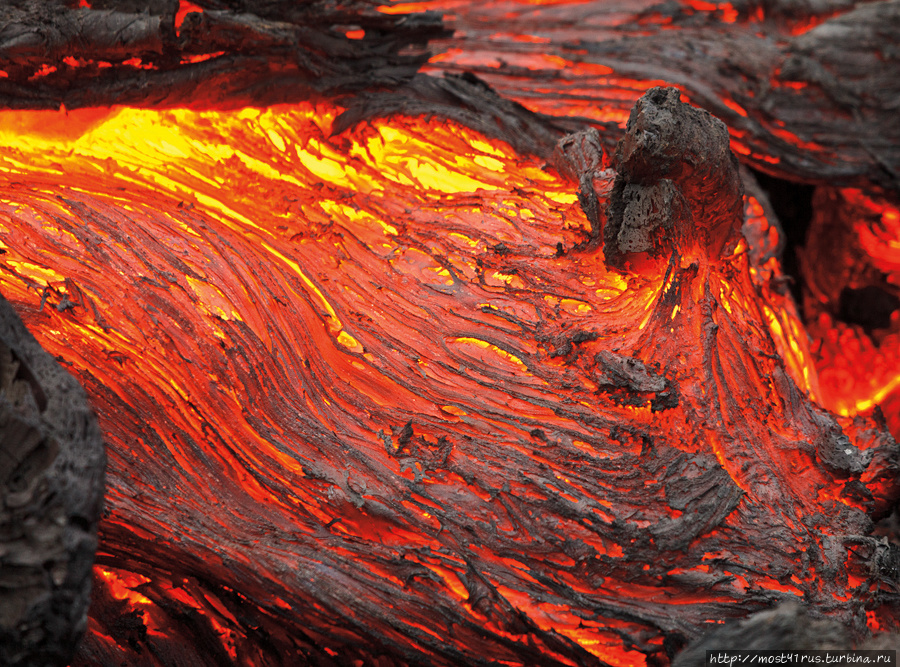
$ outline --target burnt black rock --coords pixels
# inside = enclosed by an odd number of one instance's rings
[[[86,626],[93,561],[97,544],[96,530],[101,508],[104,482],[105,453],[99,428],[82,387],[30,334],[8,302],[0,296],[0,664],[5,667],[67,665]]]

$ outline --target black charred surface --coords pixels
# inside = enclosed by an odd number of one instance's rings
[[[900,299],[897,295],[894,286],[885,285],[866,285],[858,288],[844,287],[840,293],[838,303],[838,318],[845,323],[860,325],[870,336],[875,329],[888,329],[891,325],[891,317],[900,307]]]
[[[236,3],[198,2],[206,11],[189,13],[177,30],[175,24],[178,1],[163,2],[97,2],[90,8],[74,8],[62,2],[28,2],[0,6],[0,69],[8,75],[0,79],[0,106],[12,108],[73,108],[117,104],[230,108],[293,101],[319,94],[339,94],[375,88],[392,88],[411,78],[428,58],[427,41],[445,34],[439,14],[429,13],[394,17],[361,5],[340,5],[322,1],[300,4],[292,2]],[[348,30],[365,30],[362,39],[347,38]]]
[[[620,142],[616,155],[618,173],[614,184],[604,232],[604,251],[608,263],[617,268],[624,267],[627,256],[636,253],[648,253],[656,258],[676,249],[693,255],[693,245],[714,260],[726,252],[728,243],[734,240],[742,213],[742,187],[736,159],[729,149],[728,131],[724,124],[706,112],[680,102],[680,91],[674,88],[653,88],[637,102],[628,121],[625,138]]]
[[[0,664],[11,667],[67,664],[86,625],[97,525],[103,493],[105,457],[100,431],[82,388],[33,338],[5,299],[0,298],[0,537]]]

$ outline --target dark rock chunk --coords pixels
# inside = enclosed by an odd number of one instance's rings
[[[661,392],[667,387],[665,378],[647,369],[645,364],[639,359],[625,356],[608,351],[601,351],[596,356],[596,361],[600,372],[597,378],[598,384],[628,389],[634,392]]]
[[[672,667],[692,667],[705,664],[706,650],[845,650],[852,645],[850,634],[844,626],[832,620],[812,618],[804,606],[788,603],[774,609],[759,612],[739,621],[728,623],[708,633],[679,654],[672,663]]]
[[[736,159],[730,150],[727,127],[707,112],[680,102],[680,91],[673,88],[653,88],[640,98],[633,109],[626,127],[626,134],[616,150],[617,174],[610,201],[604,233],[604,251],[608,263],[615,268],[623,269],[629,255],[643,252],[658,258],[675,251],[692,261],[699,259],[715,261],[727,253],[736,239],[742,215],[742,187]]]
[[[597,368],[594,378],[601,390],[622,404],[637,406],[648,404],[653,412],[673,408],[678,405],[679,399],[677,388],[669,383],[665,377],[651,370],[639,359],[622,355],[609,351],[601,351],[595,357]]]
[[[100,431],[82,387],[35,341],[8,303],[0,296],[0,663],[6,667],[69,664],[78,640],[86,628],[92,568],[97,543],[96,530],[103,494],[105,457]]]
[[[824,422],[823,428],[815,443],[817,454],[823,465],[834,474],[842,477],[861,474],[868,467],[873,455],[872,451],[863,452],[853,445],[837,424],[830,425]]]

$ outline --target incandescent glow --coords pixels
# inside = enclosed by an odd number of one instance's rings
[[[377,432],[390,430],[405,411],[419,416],[427,443],[439,443],[440,424],[450,416],[518,408],[583,429],[539,407],[554,395],[547,382],[534,380],[526,366],[540,351],[517,336],[508,319],[492,320],[483,307],[532,323],[539,311],[587,316],[596,308],[644,319],[650,292],[623,292],[622,278],[590,261],[591,289],[574,277],[555,286],[548,302],[546,281],[557,272],[556,242],[573,245],[588,226],[569,185],[501,144],[458,126],[412,118],[372,124],[336,138],[328,136],[338,108],[299,106],[225,113],[120,109],[63,114],[4,112],[1,116],[0,242],[5,253],[0,287],[23,311],[44,346],[65,360],[95,396],[111,452],[107,542],[166,538],[199,523],[199,548],[242,568],[242,543],[257,542],[274,520],[279,531],[310,533],[309,520],[347,538],[427,545],[435,538],[347,517],[332,525],[335,501],[358,493],[342,462],[324,460],[308,424],[342,429],[340,438],[361,451],[379,451]],[[148,576],[98,568],[97,586],[140,608],[146,627],[164,627],[166,615],[133,589]],[[204,610],[222,640],[239,625],[225,614],[163,586],[172,603]],[[212,509],[225,502],[244,516],[231,541],[200,537],[220,534],[225,517]],[[411,521],[439,528],[433,501],[407,502]],[[405,388],[385,364],[394,360],[419,366],[422,381]],[[293,549],[280,537],[259,557],[273,573]],[[427,332],[434,321],[475,336],[448,336],[444,346],[431,346]],[[177,512],[165,519],[146,501],[166,488]],[[357,314],[386,285],[395,295],[364,319]],[[383,485],[405,480],[406,472],[388,458]],[[600,628],[583,641],[615,647],[617,637]],[[436,474],[426,458],[416,463],[409,477]],[[303,480],[310,465],[324,471],[325,479],[308,486]],[[514,257],[523,248],[536,248],[539,260],[523,263]],[[451,584],[459,567],[451,564],[434,569]],[[346,262],[359,266],[337,282],[334,268]],[[270,613],[278,615],[293,605],[274,598]],[[104,632],[94,623],[90,641],[105,644]],[[512,263],[491,249],[502,245],[513,250]],[[501,387],[484,383],[488,377],[505,378]],[[358,414],[349,430],[341,415]],[[572,229],[557,225],[564,215]]]
[[[213,111],[114,109],[64,113],[0,112],[0,287],[37,337],[87,388],[106,434],[110,460],[108,502],[96,579],[103,610],[121,610],[146,631],[133,641],[149,654],[201,635],[219,661],[271,665],[273,645],[280,657],[330,659],[370,645],[372,627],[392,640],[393,651],[445,660],[447,636],[466,659],[522,664],[520,656],[538,654],[553,664],[643,664],[664,655],[662,618],[676,618],[688,606],[705,622],[732,612],[748,592],[775,600],[802,596],[832,606],[845,602],[810,564],[792,580],[798,559],[778,546],[735,540],[775,498],[789,499],[771,521],[805,548],[821,539],[821,498],[855,526],[863,516],[846,497],[845,482],[824,470],[806,443],[816,439],[823,415],[806,400],[818,391],[805,336],[790,299],[777,290],[778,262],[751,263],[750,255],[776,242],[758,202],[745,200],[745,225],[758,232],[726,258],[654,258],[638,273],[609,269],[571,184],[539,161],[470,129],[434,118],[396,116],[332,134],[339,106],[305,103],[264,109]],[[85,651],[124,662],[132,656],[111,612],[93,617]],[[699,572],[677,564],[733,548]],[[701,480],[696,493],[681,486],[682,477]],[[836,559],[822,566],[844,572],[849,565]]]
[[[829,408],[845,416],[853,416],[883,405],[888,422],[895,436],[900,435],[900,408],[897,404],[897,389],[900,384],[900,319],[896,310],[892,308],[886,320],[870,331],[853,322],[845,322],[827,310],[820,310],[822,304],[840,300],[840,292],[844,287],[854,289],[866,286],[867,272],[883,277],[885,294],[896,289],[900,281],[900,211],[889,203],[869,196],[857,189],[845,188],[832,193],[838,201],[828,203],[820,217],[825,220],[827,215],[839,215],[849,220],[847,235],[833,257],[827,256],[830,266],[828,271],[810,271],[809,289],[813,297],[809,307],[816,313],[810,325],[820,341],[817,353],[822,383],[823,401]],[[867,369],[865,373],[857,372],[861,364]]]

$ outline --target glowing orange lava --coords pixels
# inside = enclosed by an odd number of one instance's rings
[[[156,657],[200,636],[214,659],[251,665],[355,656],[373,663],[379,656],[369,633],[379,632],[396,655],[426,656],[439,665],[486,659],[515,666],[532,654],[554,664],[642,665],[665,659],[664,638],[734,615],[749,595],[761,605],[799,598],[849,616],[875,597],[845,595],[855,567],[845,550],[832,547],[846,525],[860,531],[894,491],[882,477],[822,465],[830,446],[881,453],[884,443],[865,420],[838,422],[813,402],[820,400],[851,416],[884,388],[837,403],[834,379],[814,367],[807,336],[775,259],[778,234],[753,196],[743,199],[744,237],[712,257],[699,245],[674,250],[668,257],[630,258],[627,271],[609,268],[571,184],[541,159],[517,154],[508,144],[439,118],[396,116],[332,133],[342,107],[323,101],[227,111],[115,109],[50,112],[0,111],[0,287],[42,345],[84,384],[98,413],[109,450],[109,485],[95,582],[105,613],[93,616],[80,660],[126,661],[143,650]],[[622,110],[654,83],[617,77],[607,68],[533,53],[523,54],[514,66],[551,70],[581,86],[603,77],[617,104],[594,111],[593,120],[624,121]],[[900,265],[892,235],[898,212],[884,210],[885,234],[863,240],[877,261]],[[796,541],[789,548],[745,538],[760,516]],[[122,610],[139,630],[132,646],[117,636],[112,610]],[[571,101],[550,99],[531,106],[542,111],[573,112]],[[730,4],[697,2],[692,7],[734,19]],[[888,628],[897,619],[879,609],[869,623]],[[406,12],[434,3],[381,7]],[[682,621],[688,608],[701,622]]]

